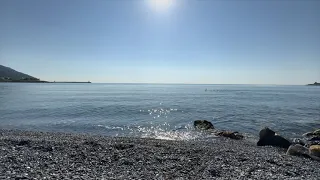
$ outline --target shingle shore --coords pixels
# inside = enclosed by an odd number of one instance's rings
[[[74,134],[4,130],[0,130],[0,179],[310,179],[320,179],[320,162],[306,158],[285,155],[285,150],[272,147],[259,147],[245,140],[233,140],[221,137],[205,141],[174,141],[124,137],[115,137],[95,136],[80,134]]]

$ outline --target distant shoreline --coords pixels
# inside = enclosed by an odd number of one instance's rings
[[[11,81],[0,81],[0,83],[83,83],[81,84],[87,83],[85,84],[91,83],[90,81],[86,82],[55,82],[41,81],[24,81],[18,80],[15,80]]]
[[[320,83],[315,82],[314,84],[307,84],[307,86],[320,86]]]

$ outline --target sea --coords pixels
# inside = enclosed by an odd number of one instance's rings
[[[78,133],[86,133],[107,136],[136,137],[175,140],[188,140],[214,138],[213,134],[196,131],[193,126],[193,120],[207,120],[212,122],[216,129],[233,131],[237,131],[244,134],[248,137],[257,137],[261,128],[268,127],[288,138],[300,137],[303,133],[308,132],[320,127],[320,86],[312,86],[248,85],[219,85],[161,84],[106,84],[94,83],[90,84],[54,83],[0,83],[0,129],[14,129],[38,131]]]

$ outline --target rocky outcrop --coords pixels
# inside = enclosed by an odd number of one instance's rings
[[[244,138],[245,137],[237,132],[223,131],[216,133],[217,136],[221,136],[226,137],[233,139],[239,140]]]
[[[217,136],[220,136],[229,138],[238,140],[243,139],[243,135],[242,135],[237,132],[230,131],[226,131],[216,130],[211,122],[210,122],[206,120],[197,120],[195,121],[194,122],[194,128],[196,129],[210,131],[208,132],[213,133]]]
[[[207,130],[214,129],[214,127],[212,123],[206,120],[198,120],[194,121],[194,127],[197,129],[203,130]]]
[[[272,146],[284,148],[289,148],[289,147],[291,144],[291,142],[284,138],[278,135],[272,130],[266,127],[267,128],[262,129],[259,133],[260,138],[258,142],[257,143],[258,146]]]

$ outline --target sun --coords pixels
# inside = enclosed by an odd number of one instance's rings
[[[165,11],[169,9],[173,4],[173,0],[149,0],[149,3],[152,8],[157,11]]]

